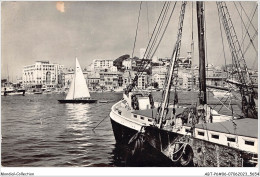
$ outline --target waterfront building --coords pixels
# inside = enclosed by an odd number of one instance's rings
[[[158,57],[157,56],[153,56],[152,61],[154,63],[158,63]]]
[[[167,66],[171,65],[170,64],[171,58],[167,57],[165,58],[160,58],[158,59],[158,63],[160,63],[160,65]]]
[[[186,58],[184,57],[180,57],[177,59],[178,67],[183,68],[191,68],[191,63],[192,65],[191,58],[191,52],[188,52],[188,56]]]
[[[112,90],[116,88],[118,88],[119,84],[118,79],[118,74],[120,73],[108,72],[102,72],[98,73],[100,74],[100,88],[103,90]]]
[[[74,76],[74,69],[68,68],[70,69],[65,68],[63,71],[64,77],[64,84],[65,88],[69,88],[70,85]],[[88,71],[83,71],[84,79],[85,77],[86,81],[89,73]]]
[[[258,73],[256,70],[255,72],[251,74],[251,78],[253,82],[253,84],[256,84],[257,86],[258,82]]]
[[[144,57],[146,49],[145,48],[141,48],[140,51],[140,59],[143,59],[145,56]]]
[[[132,81],[134,78],[137,72],[136,71],[128,70],[129,71],[125,71],[122,75],[123,83],[122,87],[123,85],[123,88],[126,88],[130,83],[131,85]]]
[[[113,60],[105,59],[96,59],[94,60],[93,61],[92,70],[95,71],[104,69],[108,69],[113,66]]]
[[[165,81],[165,79],[167,72],[167,67],[165,66],[153,66],[152,69],[152,77],[151,75],[152,79],[151,78],[153,84],[154,83],[158,83],[158,88],[162,89],[164,85]]]
[[[223,71],[218,67],[215,67],[211,64],[210,64],[206,66],[206,84],[209,85],[217,86],[221,87],[225,87],[226,85],[227,73]]]
[[[146,89],[148,86],[149,76],[145,73],[142,74],[142,75],[138,77],[137,86],[137,88],[142,89]]]
[[[126,70],[132,70],[132,68],[136,66],[136,61],[134,59],[130,58],[123,60],[122,65]]]
[[[100,88],[100,74],[96,72],[94,73],[90,73],[87,78],[87,82],[88,84],[87,83],[88,87],[92,90],[95,90]]]
[[[43,87],[49,88],[53,88],[57,86],[58,82],[58,77],[61,72],[63,65],[55,64],[53,64],[48,61],[36,61],[36,63],[32,65],[26,66],[24,66],[23,73],[23,85],[28,88],[29,88],[36,85],[40,85]]]
[[[192,70],[187,68],[182,68],[184,69],[179,69],[178,74],[178,84],[180,88],[185,89],[189,89],[194,88],[194,77],[192,73]]]

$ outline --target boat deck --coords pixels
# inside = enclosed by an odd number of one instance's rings
[[[195,125],[196,128],[205,129],[212,131],[224,133],[229,134],[236,134],[242,136],[256,138],[258,137],[258,120],[256,119],[249,118],[245,118],[243,119],[238,119],[234,120],[234,123],[231,121],[218,122],[214,123],[200,124]],[[234,127],[235,124],[236,130]]]
[[[152,118],[156,117],[157,111],[157,109],[148,109],[144,110],[136,110],[132,112],[135,114],[136,114],[147,117]],[[185,108],[181,107],[179,107],[174,110],[176,110],[176,114],[177,116],[182,113]],[[166,119],[170,119],[173,108],[169,108],[169,109],[168,113],[169,112],[166,117]]]

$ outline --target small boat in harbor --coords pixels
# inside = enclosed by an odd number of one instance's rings
[[[1,92],[1,96],[6,96],[11,95],[9,96],[14,95],[23,95],[24,97],[25,93],[25,90],[23,89],[15,89],[12,87],[5,87],[3,88],[2,88]]]
[[[1,89],[1,96],[22,95],[24,96],[25,94],[25,89],[22,88],[22,86],[21,88],[19,84],[6,83]]]
[[[78,61],[76,57],[76,67],[73,79],[70,86],[69,91],[65,99],[61,100],[57,100],[61,103],[96,103],[97,101],[98,100],[92,99],[91,99],[88,87],[87,86],[86,81],[83,74],[82,70]]]

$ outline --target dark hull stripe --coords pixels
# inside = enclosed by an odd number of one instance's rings
[[[95,103],[98,101],[96,100],[57,100],[61,103]]]
[[[129,140],[138,132],[136,130],[129,128],[116,122],[112,119],[110,119],[111,121],[112,127],[116,141],[117,143],[122,144],[128,144]]]

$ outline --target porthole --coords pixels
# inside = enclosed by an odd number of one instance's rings
[[[232,142],[236,142],[235,138],[231,137],[227,137],[227,141]]]
[[[254,141],[249,141],[245,140],[245,144],[247,145],[254,146]]]
[[[205,133],[201,131],[198,131],[198,135],[203,136],[204,136]]]
[[[211,138],[218,139],[219,139],[219,135],[213,134],[212,133]]]

